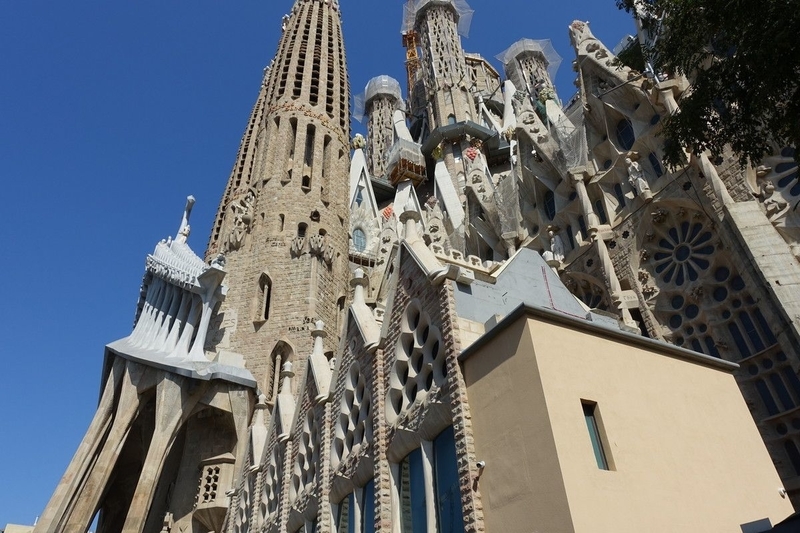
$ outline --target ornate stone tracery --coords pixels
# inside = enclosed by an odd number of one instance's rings
[[[360,371],[358,363],[354,362],[349,368],[345,382],[345,388],[341,399],[337,423],[334,434],[332,465],[334,469],[352,453],[358,453],[360,449],[372,439],[372,406],[369,392],[363,375]]]
[[[440,330],[432,324],[427,313],[422,310],[419,302],[415,300],[409,304],[403,316],[402,331],[395,347],[395,362],[393,371],[390,377],[390,387],[387,405],[387,418],[394,420],[414,404],[425,399],[430,391],[443,385],[447,377],[445,362],[445,353]]]

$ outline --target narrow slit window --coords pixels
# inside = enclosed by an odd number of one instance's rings
[[[606,453],[604,449],[601,437],[601,433],[596,414],[597,403],[582,402],[583,411],[591,443],[598,468],[604,470],[610,470],[609,464]]]
[[[260,307],[259,319],[266,321],[269,319],[270,313],[271,295],[272,281],[266,274],[262,274],[259,279]]]

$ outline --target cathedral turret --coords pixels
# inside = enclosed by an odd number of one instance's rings
[[[526,91],[538,100],[544,101],[555,97],[555,91],[553,79],[562,59],[557,53],[549,40],[521,39],[496,57],[504,64],[505,73],[517,89]]]
[[[432,107],[429,111],[429,122],[431,130],[450,123],[472,120],[475,115],[474,103],[469,88],[471,82],[459,34],[467,34],[472,12],[464,0],[409,0],[405,7],[405,32],[415,29],[419,36],[419,42],[422,52],[422,63],[425,85]]]
[[[229,181],[206,256],[225,253],[230,270],[228,299],[218,312],[210,349],[243,354],[269,400],[274,400],[274,377],[282,363],[311,353],[310,326],[319,319],[330,325],[328,350],[337,343],[337,306],[343,306],[347,283],[349,124],[349,91],[339,9],[336,1],[298,0],[282,23],[283,32],[276,55],[267,72],[233,172]]]
[[[378,178],[385,177],[386,171],[385,155],[394,142],[393,114],[395,110],[402,106],[402,98],[400,86],[397,80],[385,75],[373,78],[368,83],[365,90],[364,99],[365,112],[368,117],[367,128],[367,143],[368,167],[371,175]]]

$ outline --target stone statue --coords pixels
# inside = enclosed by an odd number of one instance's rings
[[[553,229],[548,230],[548,235],[550,239],[550,250],[546,250],[542,252],[542,256],[548,264],[555,269],[563,263],[565,256],[565,249],[562,238],[556,234]]]
[[[245,235],[250,231],[253,220],[253,209],[255,201],[255,195],[253,191],[249,190],[244,198],[233,204],[232,208],[234,215],[234,222],[233,227],[227,237],[226,246],[226,251],[238,250],[244,242]]]
[[[565,257],[565,248],[562,240],[560,236],[556,234],[553,230],[549,230],[548,234],[550,238],[550,245],[551,251],[553,255],[553,259],[560,262],[563,262]]]
[[[652,194],[645,178],[644,173],[639,163],[626,157],[625,161],[627,165],[629,183],[634,189],[638,195],[642,197],[647,202],[652,201]]]

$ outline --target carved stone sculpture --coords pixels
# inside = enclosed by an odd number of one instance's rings
[[[642,169],[639,163],[628,158],[625,159],[627,167],[630,185],[633,187],[637,194],[643,198],[646,203],[652,201],[652,194],[649,185],[646,180]]]
[[[560,262],[563,262],[565,257],[565,249],[563,241],[559,235],[555,234],[553,230],[549,230],[548,234],[550,238],[550,243],[551,251],[553,255],[553,259]]]

